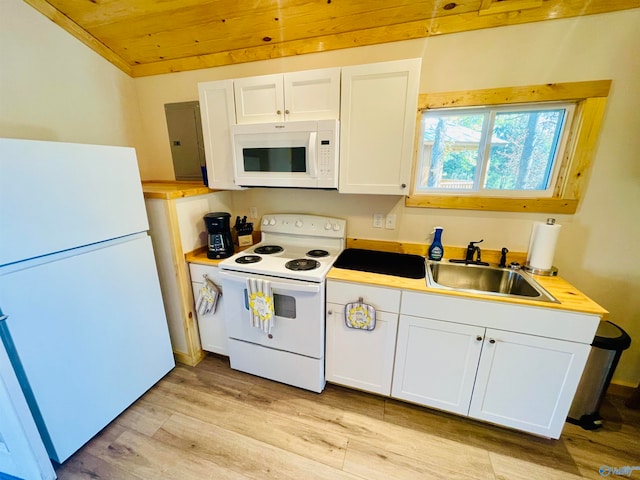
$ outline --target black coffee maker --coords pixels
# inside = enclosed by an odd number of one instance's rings
[[[208,235],[208,242],[207,257],[210,259],[218,259],[230,257],[234,252],[234,247],[230,225],[230,214],[225,212],[213,212],[205,215],[204,220]]]

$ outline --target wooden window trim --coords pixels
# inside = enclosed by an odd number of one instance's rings
[[[411,207],[519,212],[550,213],[572,214],[576,212],[580,200],[584,195],[610,88],[611,80],[592,81],[549,84],[468,91],[427,94],[420,94],[418,101],[418,116],[414,157],[414,166],[418,163],[421,116],[425,110],[443,108],[500,105],[524,103],[556,101],[576,101],[576,109],[570,129],[568,141],[560,166],[560,171],[552,197],[526,198],[513,198],[457,195],[417,194],[412,192],[405,200],[405,206]]]

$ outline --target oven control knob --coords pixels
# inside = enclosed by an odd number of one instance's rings
[[[265,217],[266,218],[263,218],[262,224],[266,226],[267,225],[269,224],[269,219]]]
[[[336,224],[333,225],[333,230],[335,231],[339,231],[341,227],[340,226],[340,225],[336,223]]]
[[[325,230],[331,230],[332,227],[330,222],[327,222],[325,225]]]
[[[277,223],[275,218],[271,218],[269,222],[269,225],[273,226]]]
[[[299,228],[303,226],[303,222],[301,220],[298,220],[295,222],[295,226]]]

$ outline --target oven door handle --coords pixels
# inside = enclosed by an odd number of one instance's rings
[[[278,280],[271,280],[270,278],[271,289],[287,292],[314,293],[320,293],[321,284],[311,283],[304,283],[297,281],[291,281],[291,283],[284,283]],[[248,274],[244,274],[226,271],[221,271],[220,276],[224,279],[230,280],[246,285],[246,280],[253,275]],[[224,293],[224,286],[223,291]]]

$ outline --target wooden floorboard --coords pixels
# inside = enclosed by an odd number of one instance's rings
[[[603,478],[599,467],[640,466],[640,411],[625,408],[623,396],[608,395],[599,411],[605,420],[602,429],[589,432],[567,422],[560,440],[550,440],[395,400],[329,384],[321,395],[232,370],[225,357],[210,354],[197,367],[179,365],[147,393],[56,470],[59,479],[149,480],[304,479],[415,479],[506,480]],[[634,471],[631,478],[640,474]]]

